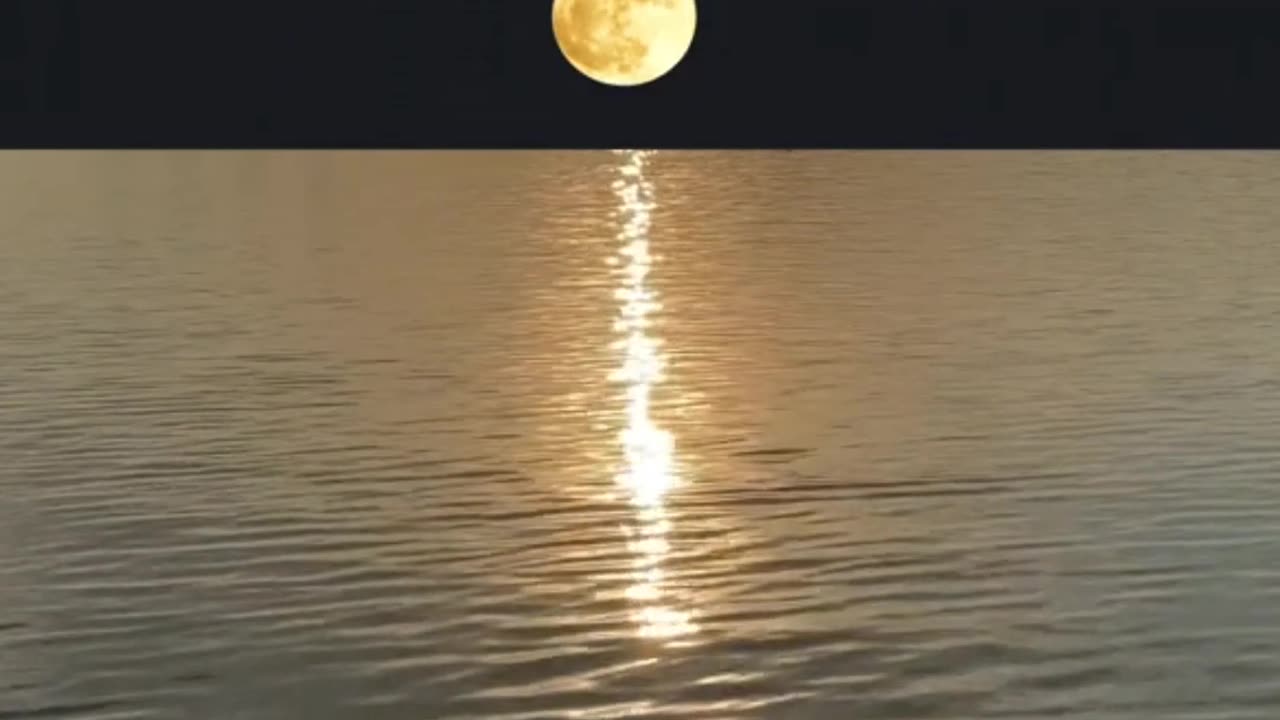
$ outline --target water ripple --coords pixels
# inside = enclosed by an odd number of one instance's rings
[[[0,240],[0,718],[282,718],[919,718],[1271,720],[1280,704],[1280,540],[1273,318],[1280,316],[1274,158],[1255,154],[618,153],[62,154],[15,157]]]

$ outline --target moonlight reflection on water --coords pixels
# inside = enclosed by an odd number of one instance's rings
[[[656,425],[650,415],[650,397],[654,386],[663,380],[664,361],[659,340],[648,335],[652,315],[662,309],[655,293],[646,283],[654,261],[650,253],[650,213],[656,204],[653,184],[644,176],[645,162],[652,153],[634,150],[626,153],[613,188],[619,200],[619,215],[622,225],[617,238],[622,245],[613,261],[621,281],[614,295],[621,302],[614,330],[620,336],[615,345],[624,360],[612,379],[625,387],[626,405],[626,424],[620,435],[625,461],[617,480],[629,493],[638,515],[634,527],[624,528],[633,557],[633,583],[626,595],[639,606],[634,617],[642,637],[673,638],[697,631],[688,613],[675,610],[664,603],[665,578],[663,564],[669,552],[668,535],[671,525],[664,506],[664,496],[677,480],[674,464],[674,441],[671,434]]]

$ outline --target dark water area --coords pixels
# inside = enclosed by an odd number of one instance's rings
[[[838,718],[1275,720],[1280,714],[1280,241],[1280,156],[1274,153],[518,152],[354,153],[7,153],[0,185],[0,718],[423,719]]]

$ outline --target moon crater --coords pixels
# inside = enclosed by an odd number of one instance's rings
[[[570,64],[585,75],[601,83],[620,86],[633,86],[650,82],[666,74],[680,62],[692,43],[697,21],[695,0],[555,0],[552,11],[553,33],[561,51]]]

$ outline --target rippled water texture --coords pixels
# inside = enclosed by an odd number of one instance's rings
[[[1280,155],[1209,153],[192,153],[6,154],[0,183],[0,718],[395,719],[846,718],[1275,720],[1280,714],[1280,241]]]

